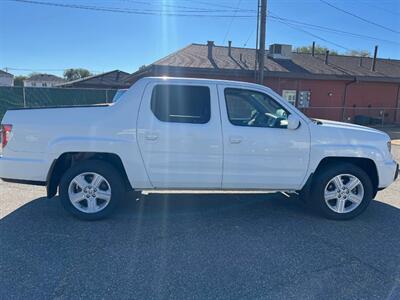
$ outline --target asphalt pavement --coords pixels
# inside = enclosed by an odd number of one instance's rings
[[[400,182],[396,181],[389,189],[379,193],[365,213],[351,221],[332,221],[321,218],[310,211],[295,197],[288,198],[280,194],[230,195],[147,195],[137,199],[131,194],[111,219],[93,222],[75,220],[63,210],[58,198],[46,199],[44,188],[0,183],[0,298],[55,298],[182,299],[239,299],[277,298],[294,299],[400,299]],[[400,146],[394,146],[393,152],[400,162]]]

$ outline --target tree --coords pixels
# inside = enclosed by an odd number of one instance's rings
[[[23,86],[23,81],[27,79],[29,77],[22,75],[18,76],[15,76],[14,79],[14,86]]]
[[[325,54],[327,50],[329,50],[329,54],[332,55],[338,55],[338,52],[335,50],[329,49],[325,47],[319,45],[315,45],[314,52],[316,54]],[[298,53],[312,53],[312,45],[308,46],[304,46],[298,47],[294,50]]]
[[[139,71],[143,70],[148,66],[145,65],[143,65],[138,68]]]
[[[92,75],[92,74],[89,70],[81,68],[72,68],[70,69],[66,69],[64,72],[64,77],[67,81],[71,81],[84,78]]]
[[[346,52],[346,55],[362,57],[370,57],[371,55],[371,53],[367,50],[351,50]]]

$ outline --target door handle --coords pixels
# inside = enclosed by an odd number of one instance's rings
[[[230,139],[229,139],[231,144],[238,144],[242,142],[242,138],[240,137],[230,137]]]
[[[146,141],[147,140],[153,141],[158,139],[158,135],[156,134],[146,134],[145,137]]]

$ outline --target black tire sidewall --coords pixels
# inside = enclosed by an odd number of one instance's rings
[[[75,217],[85,220],[97,220],[102,219],[110,215],[115,209],[122,197],[124,189],[120,175],[112,165],[106,162],[95,160],[88,160],[79,163],[67,170],[65,174],[62,176],[59,189],[61,202],[64,208]],[[74,207],[69,198],[68,191],[70,182],[78,175],[86,172],[94,172],[104,177],[110,185],[111,189],[111,198],[109,203],[102,211],[95,213],[86,213],[81,211]]]
[[[362,213],[369,205],[373,195],[373,189],[371,181],[367,173],[357,166],[350,164],[343,164],[339,165],[329,165],[322,171],[316,174],[316,178],[312,187],[312,205],[322,214],[329,219],[340,220],[346,220],[351,219]],[[340,174],[350,174],[356,176],[360,180],[363,185],[364,191],[364,196],[360,205],[352,211],[347,213],[337,213],[331,210],[327,205],[324,198],[324,191],[326,186],[331,179]]]

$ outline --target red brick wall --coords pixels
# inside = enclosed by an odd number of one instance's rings
[[[353,118],[357,114],[362,114],[381,119],[384,118],[384,121],[392,123],[395,120],[396,110],[392,108],[397,107],[397,97],[399,85],[387,83],[365,82],[359,82],[349,86],[348,88],[346,100],[346,107],[353,107],[349,112],[349,117]],[[368,107],[368,109],[361,109],[358,107]]]
[[[270,87],[281,95],[283,90],[296,90],[298,94],[301,91],[311,91],[310,108],[303,110],[308,116],[336,120],[341,120],[342,112],[341,106],[343,105],[343,100],[346,81],[311,80],[297,79],[270,78],[266,80],[266,85]],[[324,110],[320,107],[326,108]]]

